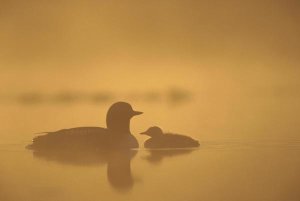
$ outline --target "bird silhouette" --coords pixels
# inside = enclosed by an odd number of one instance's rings
[[[182,148],[193,147],[197,147],[200,145],[198,141],[193,139],[190,137],[183,135],[171,133],[163,133],[162,129],[156,126],[152,127],[151,127],[146,131],[141,133],[141,134],[150,136],[151,138],[145,141],[144,146],[146,148]]]
[[[125,102],[115,102],[109,109],[106,116],[106,122],[107,128],[95,127],[80,127],[60,130],[52,132],[46,132],[45,135],[41,135],[34,138],[32,144],[28,145],[27,148],[35,150],[44,150],[42,149],[59,151],[62,150],[83,150],[86,152],[90,151],[101,150],[127,148],[136,148],[139,146],[137,141],[135,137],[131,134],[130,129],[130,121],[132,117],[143,113],[132,109],[131,105]]]

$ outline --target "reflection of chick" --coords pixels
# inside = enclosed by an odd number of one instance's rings
[[[170,158],[185,155],[192,153],[192,152],[196,150],[193,148],[180,148],[176,149],[172,148],[173,149],[148,149],[149,155],[148,154],[145,158],[149,163],[154,164],[159,164],[166,158]]]
[[[151,138],[147,140],[144,144],[145,149],[146,148],[180,148],[193,147],[197,147],[200,145],[198,141],[195,140],[190,137],[182,135],[170,133],[163,133],[162,129],[156,126],[152,127],[150,127],[147,131],[140,133],[142,134],[150,136]]]

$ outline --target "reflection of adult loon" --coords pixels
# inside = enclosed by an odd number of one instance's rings
[[[137,150],[133,149],[104,149],[97,150],[75,149],[62,150],[44,149],[39,149],[37,150],[33,150],[33,156],[39,159],[57,163],[61,164],[65,164],[75,166],[82,166],[86,167],[91,166],[100,166],[107,165],[107,178],[109,183],[113,188],[119,192],[125,192],[130,190],[133,188],[135,181],[132,175],[131,168],[131,159],[136,156]],[[99,167],[99,172],[101,169]]]
[[[121,102],[117,102],[112,105],[109,109],[107,113],[106,120],[107,128],[95,127],[82,127],[59,130],[60,131],[50,132],[46,133],[46,135],[39,136],[34,138],[32,144],[28,146],[28,148],[38,150],[44,149],[61,150],[70,150],[74,149],[78,150],[80,148],[87,150],[112,149],[111,148],[138,148],[138,143],[135,137],[131,134],[130,129],[130,121],[133,116],[142,114],[142,112],[134,111],[129,103]]]
[[[182,135],[170,133],[163,133],[162,129],[156,126],[155,127],[151,127],[146,131],[140,134],[149,135],[151,138],[147,140],[144,144],[145,149],[146,148],[182,148],[193,147],[197,147],[200,145],[198,141],[195,140],[190,137]]]

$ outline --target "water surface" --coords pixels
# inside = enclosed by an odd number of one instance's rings
[[[227,124],[218,121],[217,112],[214,130],[203,123],[212,124],[211,120],[202,116],[207,110],[199,111],[202,107],[196,98],[176,106],[161,102],[153,102],[133,101],[133,107],[145,111],[145,115],[132,119],[132,131],[138,138],[141,148],[128,153],[109,153],[105,155],[87,154],[82,150],[71,157],[64,153],[35,153],[24,148],[38,132],[47,131],[79,126],[105,126],[105,115],[109,102],[95,104],[85,103],[63,104],[51,103],[44,103],[29,105],[20,103],[10,104],[2,104],[2,117],[0,153],[0,168],[1,174],[0,187],[0,199],[7,201],[30,200],[53,200],[57,201],[70,200],[155,200],[160,201],[202,200],[206,201],[257,200],[274,201],[289,200],[296,201],[299,197],[298,185],[299,187],[300,149],[300,140],[290,133],[279,135],[276,129],[285,127],[287,123],[283,121],[281,125],[265,124],[265,129],[273,132],[265,133],[258,129],[253,135],[247,134],[256,130],[255,125],[260,125],[262,120],[258,118],[249,129],[243,128],[244,123],[233,117],[227,119]],[[191,136],[199,140],[202,146],[198,149],[156,150],[156,151],[144,149],[142,145],[145,140],[144,136],[137,135],[151,124],[160,124],[168,130],[180,132]],[[275,110],[271,104],[268,110]],[[267,122],[273,119],[263,120]]]

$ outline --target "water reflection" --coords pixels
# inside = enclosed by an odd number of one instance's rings
[[[107,175],[108,181],[113,188],[118,191],[125,192],[133,188],[134,182],[131,171],[131,161],[135,156],[137,152],[136,150],[123,149],[93,150],[71,150],[59,151],[51,149],[44,149],[40,150],[34,150],[32,155],[36,158],[58,163],[60,164],[78,166],[90,166],[107,165]]]
[[[133,187],[134,183],[134,180],[132,176],[131,169],[131,158],[132,158],[136,155],[137,151],[129,150],[125,150],[127,151],[114,151],[109,153],[107,169],[107,177],[109,182],[112,186],[115,189],[119,191],[125,191],[129,190]]]
[[[185,155],[189,154],[196,150],[197,149],[148,149],[149,155],[148,154],[145,158],[149,163],[159,165],[157,164],[161,164],[164,158],[169,158],[178,156]]]

